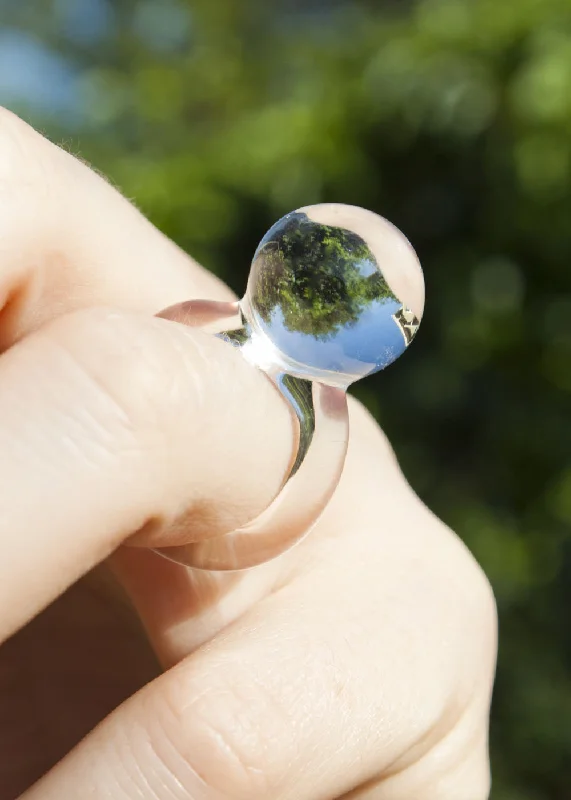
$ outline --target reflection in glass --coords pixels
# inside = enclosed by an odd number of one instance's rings
[[[313,370],[336,373],[336,381],[348,383],[385,367],[399,356],[412,340],[419,323],[415,317],[392,292],[370,247],[362,237],[351,230],[314,221],[302,210],[284,216],[264,236],[254,256],[243,310],[255,336],[257,332],[268,337],[286,361],[298,363],[309,376]]]

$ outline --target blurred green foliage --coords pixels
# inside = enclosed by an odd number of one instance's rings
[[[0,63],[10,37],[42,50],[44,61],[57,56],[58,81],[46,79],[35,95],[23,64],[14,63],[14,74],[0,73],[0,98],[105,172],[165,232],[241,291],[257,241],[278,216],[296,207],[323,200],[356,203],[380,212],[401,227],[417,248],[426,272],[427,310],[417,341],[397,367],[367,381],[357,391],[387,429],[408,478],[424,500],[464,538],[487,572],[497,593],[501,622],[501,650],[492,729],[494,800],[562,800],[571,796],[571,208],[571,5],[569,0],[421,0],[417,2],[241,0],[63,0],[26,3],[0,0]]]

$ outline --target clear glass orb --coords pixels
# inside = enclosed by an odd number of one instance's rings
[[[320,204],[302,208],[288,214],[275,223],[262,239],[253,258],[246,294],[241,304],[242,311],[251,328],[252,340],[271,362],[272,356],[291,373],[342,386],[382,369],[401,355],[416,333],[424,308],[424,284],[421,266],[411,245],[398,229],[382,217],[358,207],[338,204]]]

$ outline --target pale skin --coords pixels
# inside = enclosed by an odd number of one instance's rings
[[[0,112],[0,548],[0,800],[316,800],[483,800],[489,793],[488,718],[496,650],[496,608],[487,579],[459,539],[420,502],[407,483],[381,430],[358,402],[350,402],[351,437],[345,473],[330,506],[308,539],[275,561],[241,574],[197,574],[161,558],[148,548],[228,531],[256,516],[278,490],[291,456],[293,437],[289,410],[264,376],[221,340],[152,315],[169,305],[195,297],[233,299],[228,289],[157,231],[107,182],[8,112]]]

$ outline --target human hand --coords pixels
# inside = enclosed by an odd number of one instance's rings
[[[358,402],[350,402],[351,437],[344,475],[330,505],[308,539],[278,559],[240,574],[196,573],[164,560],[147,548],[224,533],[255,517],[277,492],[290,459],[293,437],[288,409],[268,381],[224,341],[152,316],[164,307],[191,297],[231,299],[230,291],[169,242],[101,178],[6,111],[0,117],[0,347],[0,545],[0,642],[37,616],[36,621],[0,648],[0,679],[7,674],[17,688],[5,702],[0,734],[7,763],[0,765],[0,799],[4,800],[81,729],[81,720],[99,716],[93,699],[104,695],[99,712],[150,679],[21,797],[25,800],[190,800],[239,799],[480,800],[488,794],[487,727],[495,658],[495,607],[488,583],[460,540],[425,508],[407,484],[381,431]],[[106,560],[135,607],[165,671],[157,677],[151,654],[120,596],[92,576],[40,616],[50,601]],[[90,676],[72,714],[65,691],[78,671]],[[81,632],[81,639],[66,638],[64,629]]]

